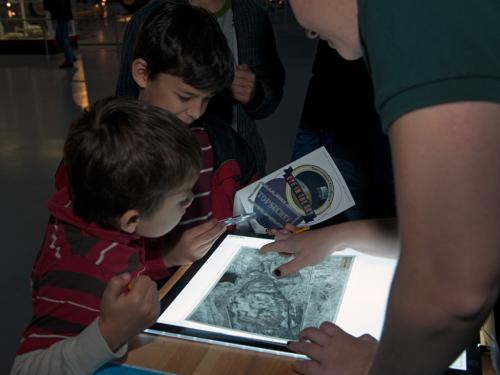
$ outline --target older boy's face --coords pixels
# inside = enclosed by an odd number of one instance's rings
[[[139,98],[146,101],[151,104],[166,110],[171,113],[175,114],[179,120],[186,124],[190,124],[202,116],[205,111],[212,94],[201,91],[183,82],[182,78],[168,74],[160,73],[152,80],[148,80]]]
[[[327,41],[331,48],[335,48],[342,57],[348,60],[354,60],[362,57],[362,51],[359,39],[357,12],[357,0],[289,0],[291,6],[294,14],[301,26],[318,34],[319,37]]]
[[[182,186],[169,192],[161,204],[160,208],[156,210],[153,214],[147,217],[141,217],[137,224],[136,233],[144,237],[155,238],[162,236],[169,232],[177,225],[187,209],[191,204],[193,200],[193,196],[192,189],[198,178],[198,173]]]

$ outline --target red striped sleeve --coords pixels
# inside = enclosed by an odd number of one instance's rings
[[[124,272],[130,272],[133,278],[141,274],[149,274],[146,266],[142,239],[125,243],[102,240],[86,235],[84,231],[65,223],[51,219],[47,229],[47,234],[41,251],[34,265],[32,274],[33,284],[32,299],[33,303],[33,317],[22,338],[18,354],[22,354],[34,350],[47,348],[59,340],[77,335],[98,317],[103,292],[107,284],[112,277]]]
[[[57,267],[50,267],[35,283],[37,287],[33,294],[33,319],[24,334],[18,354],[25,353],[34,350],[46,348],[63,338],[76,336],[99,315],[101,297],[108,279],[97,266],[85,258],[78,256],[70,256],[56,262]]]
[[[211,205],[211,187],[213,174],[214,156],[213,150],[207,133],[202,127],[194,127],[190,129],[201,147],[203,163],[199,178],[193,189],[194,199],[192,204],[186,211],[179,224],[179,229],[184,230],[200,224],[212,216]]]

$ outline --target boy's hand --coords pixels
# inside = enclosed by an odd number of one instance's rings
[[[332,241],[329,237],[329,233],[322,229],[296,234],[292,234],[298,228],[290,224],[286,224],[284,229],[278,230],[274,230],[275,242],[266,245],[261,248],[259,252],[263,254],[274,251],[286,256],[294,255],[294,259],[280,266],[274,270],[274,274],[279,277],[283,277],[288,276],[296,272],[305,267],[317,264],[324,260],[327,256],[333,252]]]
[[[225,225],[213,218],[193,228],[188,229],[180,234],[170,246],[169,248],[165,249],[165,254],[163,258],[166,265],[170,267],[189,264],[203,257],[222,233],[224,233],[226,229]]]
[[[131,289],[127,294],[123,293],[128,284],[132,279],[129,273],[113,277],[107,285],[104,291],[101,302],[101,310],[99,320],[99,327],[102,335],[112,351],[116,351],[128,340],[153,324],[156,320],[160,310],[160,305],[156,283],[146,276],[139,276],[133,282]]]
[[[366,335],[356,338],[348,334],[337,326],[329,322],[323,322],[319,328],[307,328],[300,332],[298,342],[289,342],[288,347],[294,352],[307,355],[312,360],[303,360],[294,362],[292,366],[294,371],[299,374],[334,374],[357,375],[367,375],[370,368],[377,348],[377,342],[373,337]]]
[[[256,86],[256,76],[245,63],[236,67],[233,81],[231,87],[231,91],[233,98],[243,104],[248,104],[254,98]]]

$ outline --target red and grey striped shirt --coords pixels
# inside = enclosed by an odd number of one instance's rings
[[[173,270],[166,267],[161,256],[161,248],[151,246],[146,253],[144,246],[144,240],[138,236],[112,230],[105,230],[94,224],[89,224],[73,215],[68,190],[68,179],[62,163],[56,174],[56,185],[58,191],[49,202],[49,209],[52,215],[47,226],[45,238],[32,270],[32,280],[33,318],[22,337],[18,355],[39,349],[48,348],[57,341],[75,336],[96,319],[100,312],[100,305],[102,294],[106,285],[112,277],[125,272],[130,272],[133,278],[141,274],[147,274],[154,279],[160,279],[169,276]],[[200,176],[193,190],[194,200],[179,223],[178,230],[184,230],[199,224],[212,216],[211,205],[211,194],[214,156],[208,135],[203,127],[191,127],[193,134],[199,143],[202,152],[203,164]]]
[[[213,216],[211,208],[211,198],[214,159],[214,155],[208,134],[203,127],[196,127],[194,126],[190,128],[199,145],[202,152],[202,167],[198,180],[193,188],[194,199],[192,203],[187,209],[179,224],[177,229],[182,231],[200,224]]]
[[[106,285],[112,277],[128,271],[134,278],[142,274],[150,274],[142,239],[140,236],[127,234],[116,230],[105,230],[94,224],[88,224],[73,214],[67,188],[62,188],[49,200],[49,209],[52,215],[47,226],[44,240],[32,270],[32,295],[33,317],[22,338],[18,354],[47,348],[59,340],[69,338],[77,335],[97,318],[100,312],[101,298]]]

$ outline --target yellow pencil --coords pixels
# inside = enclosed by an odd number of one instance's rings
[[[293,232],[293,234],[298,234],[309,230],[310,228],[309,226],[306,226],[302,227]]]

